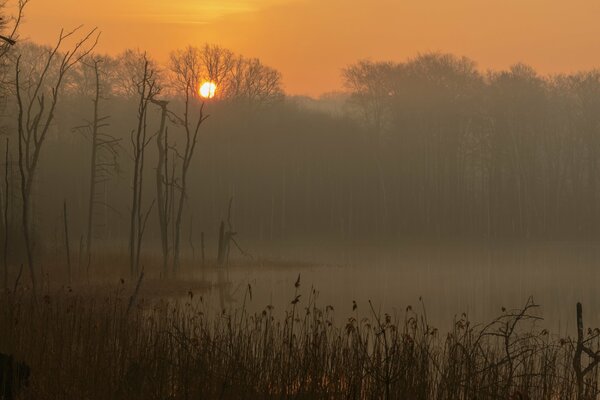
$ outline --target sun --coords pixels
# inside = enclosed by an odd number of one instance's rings
[[[217,89],[217,87],[215,83],[211,81],[206,81],[200,86],[199,93],[201,97],[206,99],[210,99],[214,97]]]

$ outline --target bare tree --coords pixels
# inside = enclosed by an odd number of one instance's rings
[[[41,152],[55,115],[56,108],[59,101],[61,90],[65,77],[71,69],[92,51],[98,42],[99,34],[96,29],[92,29],[73,45],[72,49],[62,54],[59,51],[66,40],[77,34],[82,29],[79,27],[67,33],[62,29],[56,44],[47,55],[44,66],[36,77],[30,75],[27,87],[21,76],[21,56],[17,57],[16,66],[15,84],[18,107],[18,161],[21,180],[22,214],[22,224],[29,270],[33,288],[36,288],[32,234],[30,215],[32,189]],[[52,78],[49,72],[54,62],[58,64],[56,75],[51,83],[47,81]],[[50,100],[47,100],[44,85],[50,86]]]
[[[134,165],[132,189],[133,187],[131,212],[130,217],[130,236],[129,240],[130,260],[130,271],[133,276],[139,272],[140,259],[142,239],[149,214],[154,203],[145,211],[142,210],[143,177],[145,156],[145,151],[152,138],[147,135],[148,124],[147,120],[148,114],[148,106],[154,98],[160,91],[156,80],[156,71],[152,68],[149,59],[145,53],[139,58],[139,62],[143,65],[142,69],[141,79],[134,81],[138,91],[139,98],[137,120],[137,129],[131,132],[131,141]]]
[[[242,100],[250,104],[261,104],[270,103],[283,98],[283,90],[281,86],[281,76],[280,72],[263,64],[257,59],[252,59],[234,55],[231,51],[216,45],[206,44],[200,48],[190,46],[184,49],[175,51],[171,54],[170,62],[176,95],[184,93],[182,89],[187,85],[187,78],[186,74],[193,73],[189,80],[195,96],[201,84],[205,81],[210,81],[216,84],[215,98],[234,100]]]
[[[4,111],[4,109],[8,104],[8,99],[11,95],[9,88],[13,86],[13,82],[14,76],[12,75],[14,58],[10,56],[11,50],[14,52],[18,37],[18,30],[23,18],[25,8],[29,0],[19,0],[17,4],[16,16],[8,17],[5,14],[5,8],[8,0],[0,0],[0,110]]]
[[[9,234],[9,215],[8,215],[10,195],[9,172],[9,138],[6,139],[5,162],[4,191],[3,218],[4,231],[3,254],[4,280],[4,285],[5,289],[8,289],[8,256]]]
[[[207,117],[203,113],[204,105],[198,97],[198,73],[201,63],[198,51],[191,48],[171,54],[171,69],[174,75],[176,87],[184,99],[183,116],[175,116],[177,122],[183,127],[185,134],[185,142],[183,153],[176,152],[182,164],[178,178],[179,196],[175,212],[173,254],[173,267],[176,272],[179,267],[180,261],[181,223],[187,192],[187,177],[196,146],[200,127]],[[196,111],[196,117],[192,115],[194,107]]]
[[[381,135],[389,125],[391,100],[393,94],[394,80],[396,74],[399,66],[389,62],[374,62],[362,60],[345,68],[342,72],[345,86],[351,93],[350,102],[355,105],[362,115],[362,121],[373,131],[377,141],[379,141]]]
[[[228,80],[234,65],[234,54],[229,50],[217,45],[205,44],[199,52],[202,68],[203,78],[216,84],[218,88],[221,84]]]
[[[99,186],[107,182],[118,167],[118,148],[120,140],[109,134],[104,132],[103,129],[109,126],[108,122],[109,116],[100,114],[100,102],[103,97],[101,76],[102,72],[100,66],[102,59],[92,57],[87,64],[82,67],[93,70],[94,80],[93,118],[88,124],[75,128],[89,135],[91,148],[90,167],[90,176],[85,244],[85,250],[86,270],[89,270],[91,263],[93,247],[94,231],[94,218],[96,206],[110,207],[103,199],[103,194],[100,190]]]
[[[157,208],[159,219],[159,224],[161,239],[161,243],[163,258],[163,274],[168,275],[168,263],[170,250],[169,243],[170,208],[171,202],[171,191],[172,183],[169,179],[169,157],[168,130],[166,126],[168,111],[168,101],[151,100],[161,109],[161,115],[160,126],[156,138],[158,157],[156,173]]]
[[[232,100],[241,100],[252,105],[272,103],[279,100],[283,97],[283,91],[281,85],[281,75],[279,71],[264,65],[257,59],[247,59],[239,56],[234,62],[231,71],[227,80],[223,86],[224,95],[222,96]]]
[[[16,43],[18,36],[18,29],[23,19],[24,11],[29,0],[18,0],[16,15],[7,19],[4,12],[7,4],[6,0],[0,0],[0,99],[4,108],[5,102],[8,95],[8,90],[7,73],[10,69],[10,62],[9,57],[5,57]],[[8,256],[9,234],[9,213],[8,211],[10,198],[9,171],[9,140],[7,137],[6,141],[5,164],[3,214],[4,241],[3,248],[4,284],[5,289],[8,289]]]
[[[0,60],[8,53],[11,47],[15,45],[18,37],[18,29],[22,21],[24,15],[24,11],[29,1],[30,0],[19,0],[17,4],[17,10],[16,15],[9,20],[5,18],[1,11],[6,7],[6,0],[0,1],[0,32],[1,32],[8,28],[8,33],[4,34],[0,34]]]

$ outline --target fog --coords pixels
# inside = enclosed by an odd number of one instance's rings
[[[429,358],[445,357],[455,338],[484,367],[460,379],[477,379],[491,368],[499,368],[496,395],[490,395],[481,380],[473,383],[475,390],[456,398],[538,398],[597,398],[598,355],[584,346],[598,342],[596,330],[585,331],[579,302],[586,306],[585,328],[600,325],[597,291],[600,229],[600,69],[548,76],[521,62],[505,70],[484,70],[468,57],[441,52],[420,53],[402,61],[360,60],[340,68],[343,89],[314,98],[287,93],[277,68],[213,43],[174,47],[168,61],[160,62],[142,50],[131,49],[114,56],[96,52],[100,31],[83,27],[61,33],[53,48],[8,35],[0,48],[0,233],[3,297],[8,325],[23,318],[28,322],[0,332],[0,351],[20,355],[34,370],[33,385],[22,398],[56,392],[35,369],[63,359],[42,359],[38,344],[20,339],[44,328],[35,324],[56,319],[56,336],[70,325],[69,315],[119,325],[128,334],[196,344],[200,331],[218,351],[230,340],[251,341],[260,336],[265,348],[278,348],[287,371],[302,370],[293,355],[329,342],[322,337],[356,337],[330,353],[314,355],[317,363],[352,348],[364,355],[357,371],[367,371],[368,389],[352,398],[393,398],[391,368],[409,365],[387,354],[415,341]],[[342,362],[340,375],[326,368],[315,377],[294,378],[275,366],[253,396],[302,394],[300,382],[343,382],[340,394],[356,384],[339,377],[353,368]],[[123,385],[133,385],[133,367],[172,383],[179,399],[193,372],[137,365],[145,359],[131,352],[119,371],[109,358],[105,361],[124,383],[106,396],[124,396]],[[523,377],[548,378],[547,372],[527,373],[550,362],[546,352],[561,360],[562,383],[543,393]],[[231,399],[246,385],[228,378],[237,365],[224,363],[219,378],[193,392],[217,398],[210,385],[232,385]],[[414,383],[425,399],[441,396],[447,376],[439,368],[431,375],[436,383]],[[244,369],[268,361],[263,354],[248,356]],[[202,347],[180,348],[200,360],[208,354]],[[447,368],[459,365],[459,356],[450,352]],[[581,367],[582,353],[588,354],[592,371]],[[397,388],[400,398],[411,398],[411,390]],[[72,383],[73,390],[102,392]],[[322,398],[314,387],[305,398]],[[281,331],[267,332],[271,319]],[[295,337],[312,337],[315,342],[297,342]],[[93,308],[105,298],[106,311]],[[90,341],[113,340],[90,335]],[[323,383],[323,394],[334,390]],[[125,339],[117,334],[113,346]]]

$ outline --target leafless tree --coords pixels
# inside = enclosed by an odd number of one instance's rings
[[[229,77],[223,86],[224,97],[233,100],[240,100],[252,105],[256,105],[272,103],[283,98],[283,91],[281,85],[281,74],[276,70],[264,65],[257,59],[247,59],[239,56],[234,62]]]
[[[18,29],[22,21],[24,15],[24,11],[30,0],[19,0],[17,4],[17,10],[16,15],[8,20],[5,17],[2,12],[6,6],[6,0],[0,1],[0,59],[1,60],[8,53],[11,47],[15,45],[18,37]],[[5,31],[7,28],[9,33],[1,33]]]
[[[176,272],[179,267],[180,259],[181,224],[187,192],[187,177],[196,146],[201,125],[207,117],[204,113],[204,104],[198,97],[198,72],[202,65],[198,50],[191,48],[171,54],[171,70],[174,76],[177,90],[184,99],[183,116],[175,116],[177,122],[184,129],[185,137],[183,152],[176,151],[181,163],[181,168],[178,178],[179,195],[175,212],[173,254],[173,267]],[[195,115],[191,115],[196,109]]]
[[[270,103],[283,98],[283,91],[281,81],[281,75],[278,71],[263,64],[257,59],[234,55],[231,51],[217,45],[206,44],[200,48],[190,46],[184,49],[173,52],[170,61],[170,66],[173,73],[173,85],[176,90],[175,95],[182,94],[181,88],[187,85],[186,72],[193,71],[194,75],[191,80],[191,86],[196,93],[204,81],[210,81],[216,84],[215,98],[242,101],[252,105]]]
[[[75,128],[88,136],[91,148],[89,191],[85,243],[85,249],[86,271],[90,268],[93,250],[94,228],[94,214],[97,206],[110,207],[103,199],[103,195],[99,186],[104,184],[108,181],[118,168],[118,153],[119,139],[104,131],[109,125],[108,120],[109,116],[100,114],[100,102],[103,98],[102,69],[101,71],[102,58],[90,57],[81,67],[85,69],[90,69],[93,73],[94,86],[93,93],[93,113],[92,120],[85,125]]]
[[[133,188],[130,221],[130,236],[129,240],[130,260],[130,271],[132,275],[139,274],[140,259],[142,240],[149,214],[154,203],[145,211],[142,209],[143,205],[142,199],[143,189],[143,178],[145,155],[145,151],[153,136],[147,134],[148,128],[148,108],[150,103],[160,91],[156,78],[156,72],[152,67],[147,55],[144,53],[138,59],[141,66],[141,73],[137,79],[138,74],[134,74],[133,79],[137,88],[139,98],[137,118],[137,128],[131,132],[131,137],[132,153],[134,165],[132,188]]]
[[[9,138],[6,139],[5,162],[4,190],[3,209],[3,221],[4,231],[3,254],[4,280],[4,285],[5,289],[8,289],[8,256],[9,234],[9,217],[8,213],[9,209],[10,194],[9,171]]]
[[[394,82],[399,66],[389,62],[374,62],[362,60],[343,69],[342,73],[344,81],[344,85],[351,93],[350,101],[359,111],[362,115],[361,119],[375,135],[377,142],[382,134],[388,128],[389,124],[391,109],[391,101],[393,93]]]
[[[13,65],[15,57],[11,57],[11,49],[14,54],[18,37],[18,30],[21,24],[24,14],[24,12],[29,0],[19,0],[17,6],[16,15],[9,17],[6,16],[6,12],[7,0],[0,0],[0,108],[3,112],[8,103],[8,100],[11,96],[10,89],[14,84],[12,71],[14,71]]]
[[[35,77],[31,75],[24,81],[21,75],[21,57],[17,57],[16,66],[15,85],[18,107],[18,160],[21,182],[22,212],[22,225],[32,286],[36,288],[36,276],[34,264],[34,253],[30,215],[32,187],[34,182],[40,156],[43,146],[55,116],[56,109],[65,77],[71,69],[85,57],[92,52],[98,42],[99,34],[96,29],[92,29],[74,44],[72,48],[64,53],[59,53],[65,41],[77,35],[81,31],[80,27],[68,32],[62,30],[56,44],[47,54],[44,66]],[[50,74],[51,66],[57,62],[57,71],[54,78]],[[46,85],[50,87],[50,99],[48,100],[44,89]]]
[[[229,50],[217,45],[205,44],[199,51],[200,60],[202,69],[202,75],[203,79],[215,83],[217,87],[221,86],[229,77],[234,65],[234,54]]]
[[[156,136],[156,141],[158,153],[158,157],[156,173],[157,208],[159,219],[159,226],[161,238],[161,243],[163,259],[163,274],[168,275],[168,266],[170,250],[169,239],[169,229],[171,216],[170,209],[171,203],[172,183],[169,178],[169,148],[167,123],[168,111],[168,102],[163,100],[152,100],[161,110],[161,116],[159,129]]]

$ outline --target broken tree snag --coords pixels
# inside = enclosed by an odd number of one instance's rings
[[[229,263],[229,257],[230,243],[233,239],[235,232],[233,232],[233,227],[231,221],[231,213],[233,198],[230,198],[228,207],[227,226],[227,230],[225,230],[225,222],[221,221],[219,233],[218,260],[218,265],[221,266]]]
[[[5,165],[5,172],[4,181],[5,185],[4,190],[4,207],[3,211],[4,231],[3,255],[4,277],[4,286],[5,290],[8,290],[8,261],[9,219],[8,214],[9,210],[8,206],[10,197],[9,172],[9,137],[6,140]]]
[[[205,245],[204,236],[204,232],[201,232],[201,265],[204,269],[205,265]]]
[[[233,230],[233,226],[231,220],[231,213],[233,201],[233,197],[230,197],[228,208],[228,212],[227,221],[228,229],[225,233],[225,250],[224,248],[226,262],[229,266],[230,245],[230,241],[234,240],[234,235],[236,234]]]
[[[224,264],[226,251],[225,250],[225,225],[224,221],[221,221],[219,232],[218,249],[218,266],[222,266]]]
[[[168,152],[169,148],[168,139],[168,130],[166,126],[168,109],[168,101],[150,99],[152,103],[159,107],[161,111],[160,126],[156,136],[156,142],[158,153],[158,159],[155,178],[156,179],[157,207],[161,240],[162,256],[163,254],[162,265],[163,273],[166,277],[168,273],[169,245],[168,233],[169,227],[170,186],[173,182],[169,182],[168,165]]]
[[[72,282],[72,271],[71,260],[69,240],[68,219],[67,214],[67,204],[65,199],[63,205],[63,217],[65,236],[65,242],[66,254],[68,270],[68,281],[70,285]]]
[[[99,58],[90,57],[89,64],[83,64],[92,70],[94,75],[93,119],[85,125],[75,128],[89,137],[91,146],[89,192],[87,212],[87,225],[85,235],[85,250],[86,272],[88,274],[92,259],[94,232],[95,223],[94,218],[96,206],[110,207],[104,200],[106,194],[103,190],[104,185],[118,169],[118,147],[121,140],[102,130],[109,126],[109,115],[101,115],[100,102],[103,98],[101,89],[102,85],[100,64],[103,61]],[[80,268],[82,258],[80,255]]]
[[[585,381],[585,376],[600,364],[600,355],[585,345],[590,339],[584,341],[584,332],[582,311],[582,307],[581,303],[577,303],[576,313],[577,311],[577,342],[573,359],[573,366],[575,374],[577,387],[577,399],[585,399],[586,391],[584,387]],[[588,365],[583,368],[582,363],[582,356],[584,352],[590,359]]]
[[[242,255],[252,258],[252,256],[243,250],[234,237],[238,234],[234,230],[231,220],[231,214],[233,201],[233,197],[229,199],[227,222],[227,230],[225,230],[225,222],[221,221],[219,233],[218,258],[218,265],[228,265],[231,246],[232,242]]]
[[[192,254],[192,263],[195,264],[196,249],[195,249],[193,237],[193,219],[190,219],[189,234],[188,239],[190,247]]]
[[[145,274],[144,271],[144,267],[142,267],[142,269],[139,275],[135,289],[129,299],[128,306],[126,310],[126,314],[127,316],[134,305],[138,297],[140,288]]]
[[[582,305],[578,302],[576,306],[577,330],[577,343],[575,353],[573,359],[573,365],[576,377],[577,389],[577,398],[581,399],[583,395],[583,375],[581,367],[581,359],[583,348],[583,332],[582,309]]]

